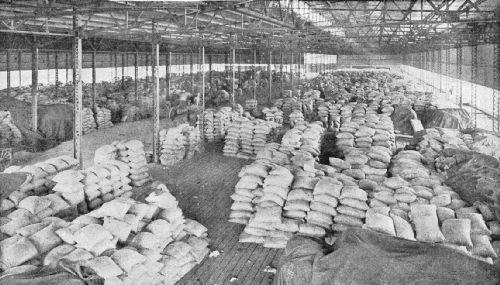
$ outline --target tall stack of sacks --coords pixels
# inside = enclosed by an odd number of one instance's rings
[[[109,109],[102,107],[96,107],[96,113],[97,125],[98,129],[102,129],[109,128],[113,126],[113,124],[111,121],[111,112]]]
[[[11,115],[9,111],[0,111],[0,146],[11,145],[18,143],[22,140],[22,135],[20,131],[12,122]]]
[[[83,134],[86,134],[91,132],[97,129],[97,125],[94,116],[93,111],[89,108],[83,108],[82,117],[82,128]]]
[[[188,124],[183,124],[182,132],[187,139],[185,144],[186,152],[185,158],[190,159],[194,157],[196,153],[200,153],[202,150],[202,144],[201,139],[200,132],[198,127],[193,127]]]
[[[215,110],[213,109],[207,109],[203,114],[203,126],[204,132],[203,130],[204,135],[208,142],[212,142],[215,141],[215,136],[214,123],[215,117],[214,119]]]
[[[130,173],[129,177],[131,180],[131,186],[141,186],[150,181],[151,178],[148,172],[147,162],[143,142],[136,140],[131,140],[124,142],[117,142],[116,147],[118,150],[118,160],[127,163],[130,168]]]
[[[186,151],[185,146],[187,142],[187,138],[182,134],[182,128],[178,126],[179,127],[174,127],[167,130],[164,129],[159,132],[160,148],[160,161],[162,165],[171,166],[184,159]]]
[[[317,106],[317,114],[318,120],[319,120],[325,124],[325,125],[328,124],[329,118],[329,111],[331,105],[333,105],[329,102],[323,102]]]
[[[339,213],[334,218],[335,224],[331,226],[334,231],[343,231],[349,227],[362,227],[364,223],[364,219],[366,215],[366,211],[370,208],[367,203],[368,197],[367,192],[359,188],[355,182],[349,182],[344,179],[342,189],[340,193],[339,204],[335,210]]]
[[[266,143],[269,141],[271,132],[277,127],[277,124],[272,122],[268,122],[263,120],[258,119],[254,121],[254,128],[253,132],[254,134],[252,139],[253,155],[256,155],[259,151],[263,149]]]
[[[253,99],[248,99],[246,100],[245,101],[245,110],[252,111],[256,111],[257,109],[258,104],[257,100]]]
[[[340,197],[340,192],[343,186],[342,182],[334,178],[326,176],[322,176],[316,184],[313,191],[313,198],[310,205],[310,209],[313,214],[308,214],[308,216],[317,216],[316,220],[319,220],[319,222],[314,221],[312,222],[327,230],[328,231],[332,229],[334,217],[338,215],[338,213],[336,209],[338,205],[338,200]],[[311,223],[310,218],[309,217],[308,223]]]
[[[229,221],[234,223],[247,224],[251,217],[252,217],[255,210],[253,205],[258,201],[256,199],[263,195],[263,189],[262,187],[264,179],[268,176],[271,169],[270,165],[261,161],[257,161],[242,168],[238,175],[240,179],[235,187],[235,193],[231,195],[231,199],[234,201],[231,207],[231,211]]]
[[[295,150],[303,150],[311,153],[315,157],[319,156],[319,151],[322,135],[325,130],[322,126],[321,122],[316,122],[308,123],[304,122],[299,124],[292,129],[286,132],[283,137],[281,143],[280,151],[285,153],[289,153]]]
[[[290,232],[282,230],[282,213],[289,190],[294,178],[292,173],[285,167],[274,165],[268,175],[264,180],[263,189],[263,195],[255,199],[256,204],[255,209],[255,214],[250,218],[248,223],[244,230],[245,238],[251,237],[257,240],[252,242],[262,243],[264,247],[281,248],[285,248],[287,241],[293,236]]]
[[[253,151],[252,140],[254,136],[254,121],[248,120],[242,120],[240,126],[240,134],[241,150],[241,154],[236,156],[238,157],[243,158],[249,158],[253,155]]]
[[[241,124],[242,120],[236,120],[230,124],[227,130],[227,134],[225,138],[225,142],[223,150],[223,154],[227,156],[231,156],[236,157],[238,153],[240,150],[240,140],[241,140],[240,136]]]
[[[262,111],[264,115],[264,119],[268,121],[272,121],[278,124],[278,126],[282,126],[283,122],[283,112],[279,109],[276,107],[269,108],[265,107]]]
[[[295,110],[291,112],[289,116],[289,122],[292,127],[299,123],[304,121],[304,116],[301,110]]]
[[[354,134],[356,133],[359,128],[359,124],[358,124],[354,122],[346,122],[342,123],[339,131],[336,136],[336,143],[335,141],[336,147],[340,150],[345,150],[354,147],[355,142],[355,138]]]

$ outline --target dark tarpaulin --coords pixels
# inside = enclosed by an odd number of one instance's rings
[[[349,229],[335,243],[330,254],[319,241],[309,238],[297,236],[288,242],[285,253],[281,258],[277,274],[274,280],[274,285],[331,284],[500,284],[500,266],[494,266],[472,258],[441,245],[410,241],[363,229]]]

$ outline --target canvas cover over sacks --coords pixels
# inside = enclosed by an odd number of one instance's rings
[[[320,242],[311,238],[296,236],[289,241],[279,264],[277,273],[274,279],[274,285],[331,284],[493,284],[500,284],[500,267],[488,264],[441,245],[404,240],[368,230],[358,229],[347,229],[330,249],[324,248]],[[334,250],[330,253],[325,253]]]

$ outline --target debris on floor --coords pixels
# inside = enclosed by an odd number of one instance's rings
[[[267,273],[276,274],[277,270],[277,269],[272,267],[268,265],[268,266],[265,267],[263,271],[263,272]]]

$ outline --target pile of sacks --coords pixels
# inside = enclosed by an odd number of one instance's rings
[[[380,182],[384,180],[387,175],[387,169],[390,163],[392,153],[390,149],[379,146],[374,146],[367,150],[350,149],[343,159],[332,157],[329,158],[329,164],[337,170],[337,172],[341,173],[358,180],[369,180],[369,182]]]
[[[254,120],[249,120],[244,118],[240,118],[235,121],[229,126],[225,141],[225,144],[223,150],[224,155],[247,159],[255,157],[258,152],[263,149],[272,132],[277,126],[275,123],[258,119]]]
[[[157,190],[146,198],[146,204],[127,198],[120,198],[103,204],[101,208],[79,217],[70,223],[52,217],[39,221],[32,217],[29,225],[19,228],[11,238],[0,241],[0,247],[2,250],[1,267],[10,271],[28,271],[42,265],[55,268],[62,259],[75,262],[91,269],[107,283],[114,284],[174,284],[209,253],[207,229],[196,221],[184,218],[176,200],[164,185],[159,185]]]
[[[201,144],[201,140],[199,130],[199,128],[190,126],[189,124],[182,124],[167,130],[165,128],[159,132],[160,148],[160,161],[162,165],[171,166],[184,159],[188,159],[193,157],[195,153],[200,152]]]
[[[8,146],[13,145],[22,141],[22,135],[20,131],[12,122],[11,115],[9,111],[0,111],[0,146]]]
[[[1,200],[0,211],[1,212],[9,210],[18,206],[21,201],[27,197],[32,196],[39,196],[48,194],[54,183],[52,180],[54,176],[61,172],[74,168],[78,165],[78,161],[68,156],[59,156],[33,165],[29,165],[24,167],[14,166],[8,168],[3,172],[7,173],[24,172],[29,174],[26,181],[22,184],[18,190],[14,191],[5,199]]]
[[[222,107],[217,111],[214,109],[207,109],[203,114],[203,131],[205,139],[209,142],[219,141],[225,138],[226,130],[233,118],[240,116],[237,112],[233,111],[231,107]]]
[[[87,134],[97,129],[97,125],[95,120],[94,117],[93,111],[89,108],[85,108],[84,106],[82,114],[82,128],[83,134]]]
[[[256,111],[257,109],[258,103],[256,99],[249,99],[245,100],[245,110],[252,111]]]
[[[292,127],[293,127],[297,124],[304,122],[304,117],[303,113],[299,110],[295,110],[291,112],[289,116],[289,122],[291,126]]]
[[[276,123],[280,126],[282,126],[283,122],[283,112],[276,107],[269,108],[265,107],[266,108],[263,108],[262,112],[264,115],[264,119],[267,121],[272,121]]]
[[[303,122],[298,124],[292,129],[286,132],[283,137],[281,143],[280,147],[280,151],[288,154],[295,150],[303,150],[311,153],[315,157],[319,156],[320,151],[320,147],[322,136],[325,130],[323,127],[321,122],[313,122],[311,123]]]
[[[98,129],[102,129],[109,128],[113,126],[113,124],[111,120],[111,112],[109,109],[102,107],[96,107],[96,113],[97,125]]]
[[[117,150],[117,158],[118,160],[126,163],[130,168],[130,174],[128,178],[132,179],[131,180],[131,185],[136,187],[141,186],[150,181],[151,177],[148,171],[146,156],[143,143],[138,140],[132,140],[121,142],[117,141],[112,144]]]
[[[425,130],[426,134],[422,138],[422,140],[418,143],[417,148],[422,155],[424,156],[425,162],[431,165],[434,164],[434,160],[439,156],[442,151],[447,148],[453,148],[463,150],[470,150],[469,146],[473,140],[471,135],[467,134],[463,134],[458,130],[454,129],[440,128],[431,128]]]

